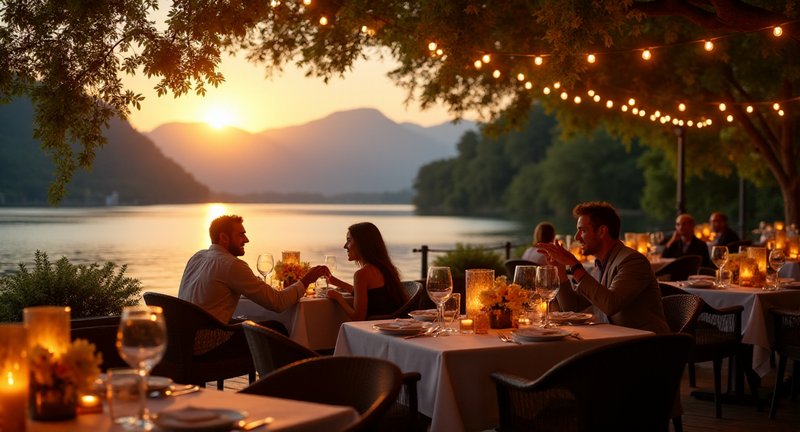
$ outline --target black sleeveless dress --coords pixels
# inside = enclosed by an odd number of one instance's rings
[[[380,287],[367,290],[368,298],[367,317],[377,315],[381,315],[390,314],[403,305],[396,305],[389,294],[388,288],[385,285]]]

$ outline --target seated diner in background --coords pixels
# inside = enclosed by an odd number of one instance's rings
[[[223,323],[228,323],[231,319],[241,296],[245,296],[257,304],[269,310],[280,312],[292,306],[305,295],[306,287],[320,277],[330,275],[329,269],[324,266],[317,266],[312,268],[296,282],[283,290],[276,290],[255,275],[247,263],[239,257],[244,255],[244,245],[249,242],[243,224],[243,217],[235,215],[224,215],[213,220],[210,225],[209,232],[212,243],[209,248],[198,251],[189,260],[184,271],[179,288],[178,297],[201,307]]]
[[[554,226],[548,222],[540,222],[535,228],[533,235],[533,239],[532,246],[527,249],[526,250],[521,257],[521,259],[533,262],[541,266],[547,264],[547,256],[539,251],[535,245],[538,243],[552,243],[554,240],[556,235]]]
[[[360,267],[354,274],[352,285],[333,276],[329,276],[329,283],[353,294],[353,303],[352,307],[343,297],[341,293],[334,290],[328,290],[327,295],[338,303],[351,320],[358,321],[364,320],[371,316],[390,314],[405,304],[407,300],[398,271],[391,260],[381,234],[377,227],[369,222],[362,222],[350,226],[347,231],[344,248],[347,252],[348,261],[355,261]]]
[[[662,304],[659,286],[648,259],[640,253],[626,246],[619,240],[620,218],[613,206],[605,202],[588,202],[577,205],[573,210],[573,216],[577,218],[575,241],[581,244],[581,254],[595,256],[596,260],[592,275],[585,269],[580,261],[559,243],[540,243],[536,246],[548,256],[548,262],[557,266],[561,283],[557,298],[561,311],[581,311],[589,308],[600,321],[607,321],[612,324],[649,331],[659,334],[669,332]],[[575,280],[574,286],[567,276],[565,265]]]
[[[695,224],[694,218],[688,214],[681,214],[676,218],[675,229],[672,236],[665,245],[665,248],[662,254],[662,258],[676,258],[688,255],[699,255],[702,259],[701,266],[711,268],[715,268],[710,259],[709,254],[708,247],[706,243],[696,237],[694,232]]]
[[[727,246],[732,243],[739,242],[740,238],[736,232],[729,228],[727,216],[720,212],[714,212],[710,216],[709,223],[711,227],[711,231],[715,233],[713,244],[715,246]],[[737,251],[729,251],[733,253]]]

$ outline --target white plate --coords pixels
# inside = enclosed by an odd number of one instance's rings
[[[247,413],[228,409],[202,408],[189,406],[181,409],[163,411],[153,415],[153,422],[160,430],[167,431],[189,431],[206,432],[229,431],[240,421],[247,417]]]
[[[525,329],[519,329],[511,332],[512,336],[516,341],[525,342],[545,341],[560,340],[572,334],[568,331],[560,329],[545,329],[527,328]]]
[[[702,279],[693,279],[686,282],[686,286],[688,287],[695,288],[710,288],[714,286],[714,282],[710,280]]]
[[[148,376],[147,380],[148,386],[148,391],[160,390],[164,390],[168,388],[173,384],[173,380],[167,377],[157,376]]]
[[[706,275],[689,275],[687,279],[691,281],[696,280],[708,280],[712,281],[712,282],[716,280],[716,276]]]
[[[436,309],[427,309],[425,310],[416,310],[408,312],[408,315],[416,320],[421,321],[434,321],[437,315]]]
[[[385,334],[394,335],[412,335],[421,332],[424,328],[421,322],[413,320],[399,320],[391,322],[373,324],[373,328]]]
[[[550,312],[550,320],[558,323],[567,322],[577,324],[586,323],[594,317],[591,313],[586,313],[572,312],[567,311],[563,312]]]

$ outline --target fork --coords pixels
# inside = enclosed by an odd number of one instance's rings
[[[513,339],[514,338],[508,335],[509,334],[502,333],[498,333],[498,336],[500,340],[504,342],[517,344],[521,344],[522,343],[518,341]]]

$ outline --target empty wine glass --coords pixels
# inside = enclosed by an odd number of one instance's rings
[[[513,280],[513,283],[518,285],[528,293],[528,299],[526,302],[526,312],[531,312],[534,306],[534,300],[536,295],[536,270],[539,266],[522,265],[518,265],[515,269]]]
[[[444,303],[449,299],[452,294],[453,285],[451,272],[449,267],[434,267],[429,267],[426,283],[426,290],[429,297],[437,306],[437,314],[436,325],[438,329],[445,329],[444,312]]]
[[[783,249],[776,248],[771,251],[769,255],[768,260],[770,266],[775,272],[775,280],[774,289],[778,289],[780,280],[779,273],[780,269],[782,268],[786,261],[786,257],[785,253]]]
[[[167,340],[165,323],[162,308],[155,306],[130,306],[123,309],[117,333],[116,345],[122,359],[126,361],[132,368],[136,369],[140,378],[139,382],[140,388],[139,414],[135,425],[129,425],[138,430],[151,430],[153,426],[146,406],[147,378],[151,370],[162,358],[165,352]]]
[[[716,283],[717,287],[722,287],[721,275],[721,271],[723,267],[729,258],[729,254],[727,246],[713,246],[711,252],[711,259],[714,264],[718,269],[716,273]]]
[[[336,256],[334,255],[326,255],[324,260],[324,264],[329,270],[332,276],[337,269],[337,263]],[[326,284],[328,282],[327,277],[325,277]]]
[[[259,255],[257,259],[256,267],[260,274],[261,274],[265,281],[267,281],[267,276],[273,271],[274,267],[274,259],[271,253],[265,253]]]
[[[536,270],[536,292],[543,298],[546,303],[546,309],[544,323],[544,327],[552,327],[552,326],[549,320],[550,310],[550,303],[552,299],[554,299],[559,289],[560,284],[556,267],[552,265],[547,265],[543,266],[539,266]]]

